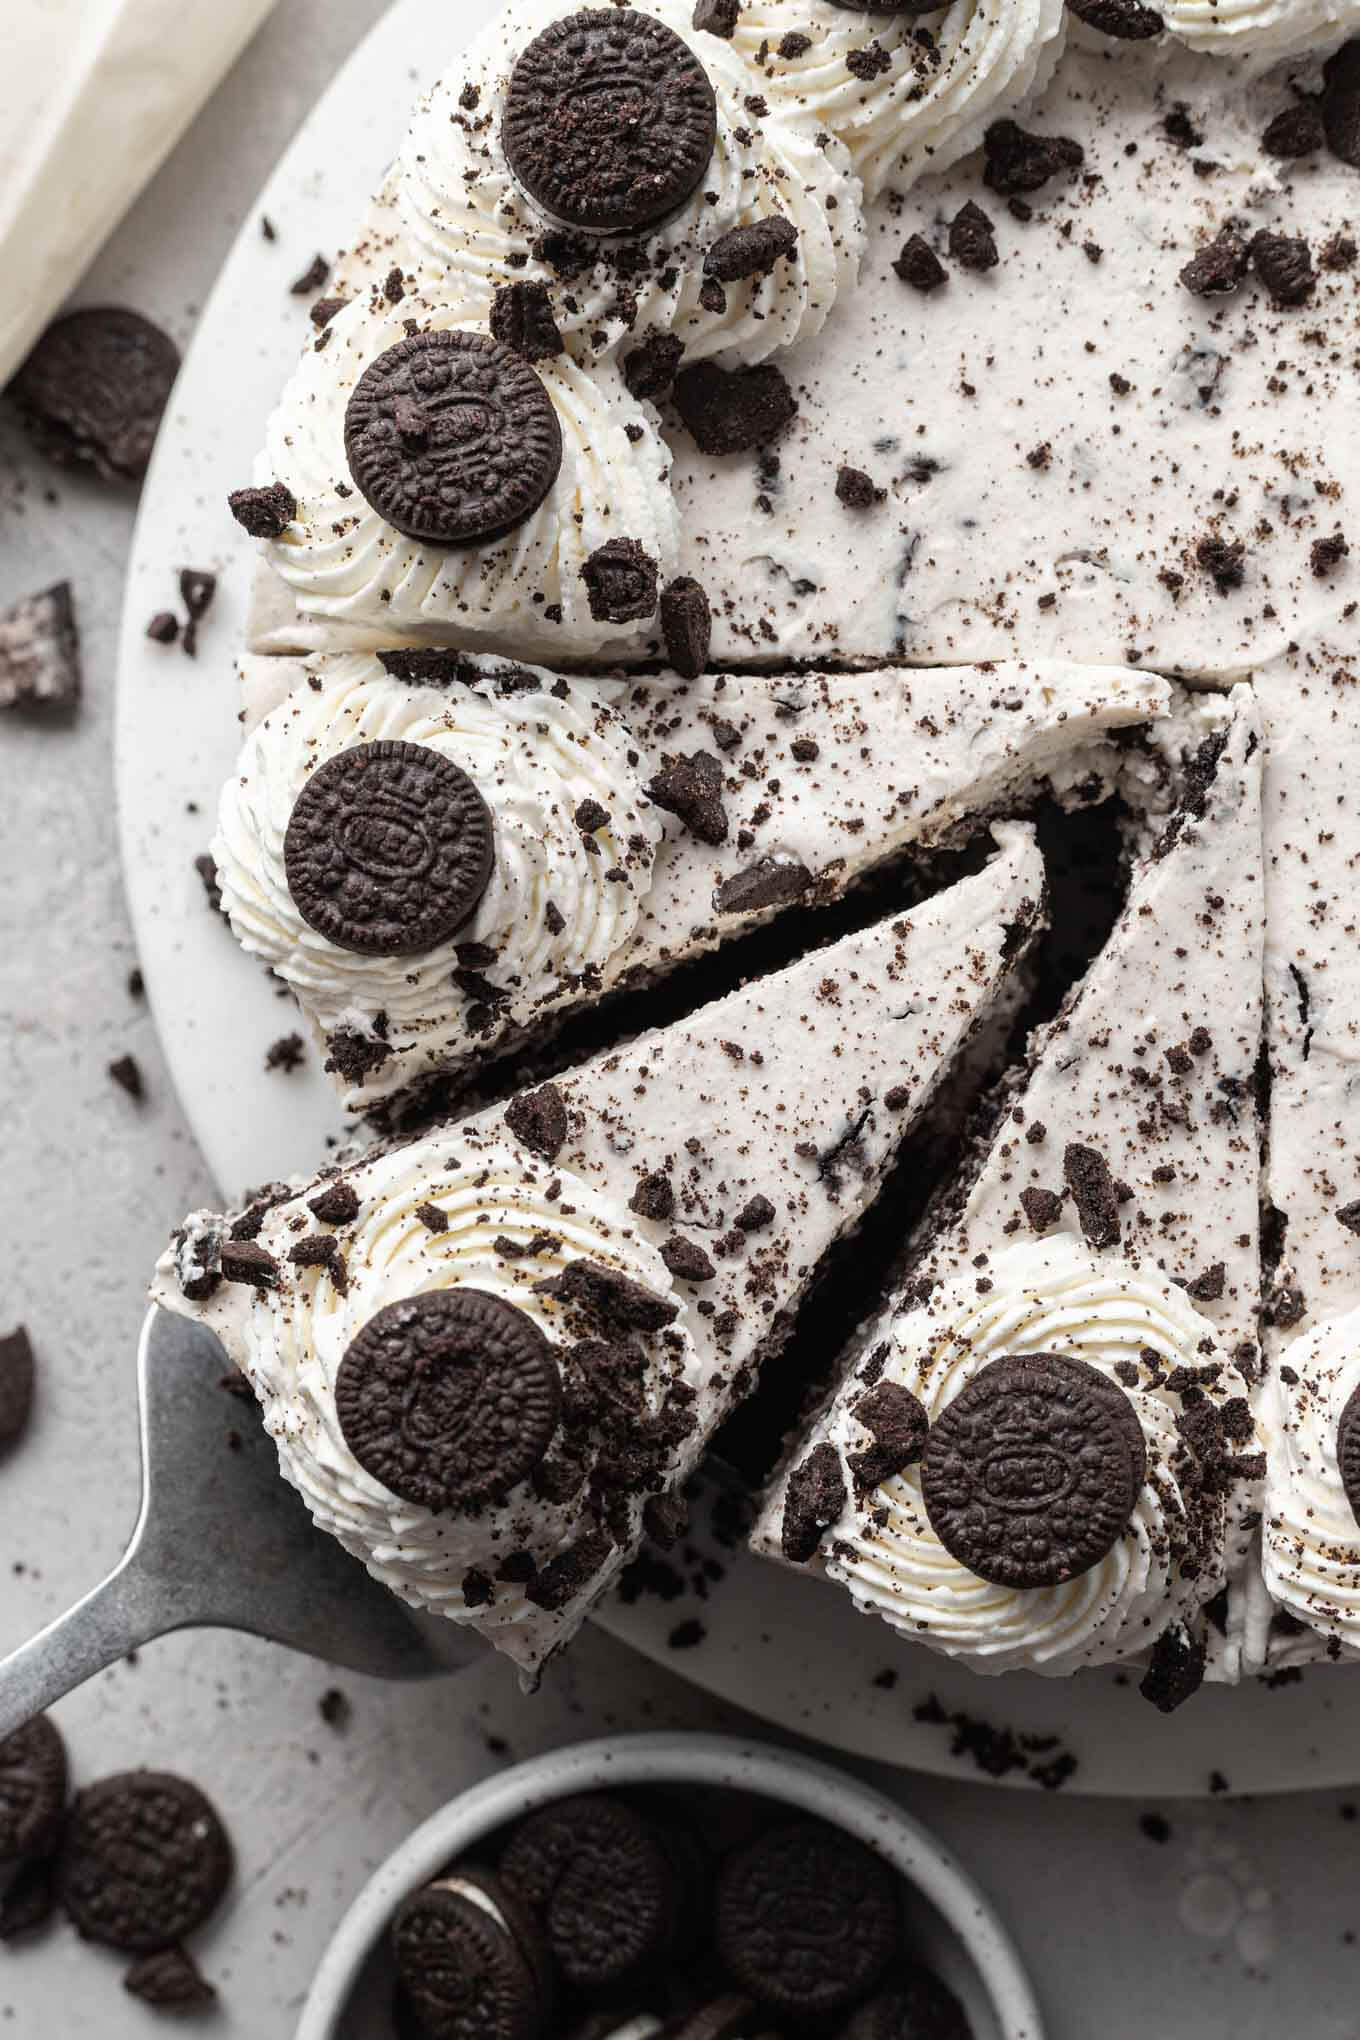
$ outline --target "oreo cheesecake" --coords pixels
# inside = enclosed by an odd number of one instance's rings
[[[1239,688],[1228,702],[1189,709],[1178,804],[1140,857],[1115,931],[1066,1010],[1032,1046],[1028,1075],[1005,1096],[996,1133],[976,1175],[923,1243],[901,1291],[854,1349],[845,1378],[777,1478],[756,1533],[757,1548],[792,1564],[814,1567],[895,1632],[988,1671],[1020,1669],[1063,1675],[1090,1664],[1146,1660],[1148,1697],[1169,1708],[1194,1689],[1207,1663],[1210,1604],[1219,1603],[1214,1659],[1223,1676],[1236,1677],[1241,1647],[1231,1586],[1248,1572],[1264,1466],[1251,1399],[1257,1380],[1259,1137],[1253,1088],[1261,1039],[1263,912],[1259,731],[1250,691]]]
[[[954,1130],[973,1084],[994,1079],[994,1119],[963,1156],[933,1135],[934,1191],[819,1413],[800,1422],[760,1515],[759,1549],[832,1580],[897,1632],[988,1671],[1135,1667],[1165,1709],[1199,1684],[1360,1650],[1360,1197],[1347,1134],[1360,994],[1351,957],[1349,767],[1355,748],[1354,432],[1360,64],[1357,0],[903,0],[512,0],[422,98],[230,508],[260,549],[245,668],[245,751],[222,800],[214,857],[236,937],[292,988],[348,1104],[388,1131],[414,1099],[462,1102],[508,1057],[513,1119],[491,1107],[184,1229],[157,1292],[216,1325],[261,1396],[285,1466],[318,1517],[400,1592],[479,1626],[530,1671],[566,1638],[754,1378],[830,1241],[864,1213],[897,1138],[948,1067]],[[815,939],[814,905],[854,918],[861,883],[991,824],[1001,849],[951,890],[539,1088],[530,1075],[565,1019],[780,917],[786,946]],[[1080,865],[1072,817],[1119,811],[1096,860],[1126,895],[1104,946],[1071,943],[1061,1007],[1013,965],[1041,891],[1030,823]],[[465,1432],[457,1367],[410,1439],[371,1417],[438,1354],[535,1381],[502,1438]],[[832,1165],[817,1100],[863,1150],[861,1175]],[[901,946],[924,1001],[884,996]],[[756,1181],[750,1100],[780,1169]],[[730,986],[750,946],[704,966]]]
[[[507,1103],[362,1155],[307,1182],[270,1186],[234,1217],[195,1213],[178,1234],[156,1273],[155,1299],[212,1327],[256,1393],[287,1477],[318,1521],[404,1599],[478,1629],[529,1674],[568,1639],[650,1527],[675,1523],[675,1495],[720,1420],[773,1358],[823,1254],[863,1215],[898,1144],[1005,983],[1042,917],[1043,867],[1030,830],[1007,824],[985,869],[908,913],[871,927]]]
[[[250,698],[269,701],[282,668],[295,683],[254,726],[222,799],[213,855],[224,908],[242,945],[292,987],[352,1108],[370,1109],[432,1076],[467,1077],[574,1009],[664,973],[787,909],[831,901],[889,857],[958,837],[985,815],[1032,801],[1040,787],[1060,801],[1089,802],[1111,787],[1121,768],[1120,734],[1166,710],[1166,683],[1132,669],[1002,666],[953,672],[947,704],[938,704],[933,678],[899,670],[770,678],[748,674],[573,679],[479,655],[411,651],[255,662]]]

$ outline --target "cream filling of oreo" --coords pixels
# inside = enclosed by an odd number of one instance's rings
[[[1347,1402],[1360,1383],[1360,1310],[1318,1325],[1287,1348],[1284,1362],[1297,1376],[1296,1382],[1279,1381],[1279,1417],[1270,1440],[1263,1534],[1263,1565],[1266,1586],[1278,1606],[1334,1643],[1343,1655],[1360,1654],[1360,1527],[1346,1495],[1338,1462],[1338,1424]]]
[[[592,618],[582,569],[590,555],[611,538],[632,538],[656,561],[662,585],[676,572],[677,520],[667,481],[670,460],[651,413],[631,398],[617,372],[602,362],[587,372],[564,354],[534,364],[555,409],[563,437],[558,479],[539,508],[503,540],[449,550],[408,538],[383,520],[358,491],[348,471],[344,442],[345,412],[354,386],[372,361],[407,335],[408,321],[422,331],[485,331],[485,313],[413,282],[395,307],[378,290],[338,312],[324,331],[325,346],[307,348],[269,424],[256,479],[284,484],[297,500],[297,514],[281,538],[268,543],[267,558],[308,614],[436,643],[501,639],[523,649],[585,655],[660,642],[648,623],[613,624]]]
[[[1023,104],[1047,82],[1063,45],[1066,12],[1061,0],[962,0],[925,16],[863,13],[822,0],[743,0],[734,45],[758,70],[766,96],[823,127],[845,144],[869,200],[889,186],[901,190],[927,170],[944,168],[978,145],[986,125]],[[785,56],[780,45],[792,31],[810,39],[810,47]]]
[[[196,1313],[221,1336],[258,1398],[285,1477],[300,1492],[314,1520],[405,1601],[497,1633],[498,1645],[514,1654],[517,1627],[541,1632],[545,1613],[526,1599],[523,1586],[498,1580],[491,1604],[468,1608],[462,1582],[473,1569],[493,1578],[509,1554],[528,1551],[540,1569],[596,1526],[582,1491],[553,1502],[523,1483],[502,1502],[472,1512],[436,1514],[393,1494],[358,1462],[343,1436],[334,1398],[339,1367],[356,1334],[384,1307],[413,1295],[468,1285],[516,1305],[560,1348],[578,1336],[561,1304],[535,1287],[586,1257],[669,1299],[676,1288],[659,1255],[627,1210],[584,1180],[534,1157],[500,1127],[467,1124],[390,1151],[346,1172],[361,1202],[356,1220],[334,1230],[347,1273],[345,1294],[325,1267],[295,1267],[286,1260],[291,1244],[318,1229],[301,1196],[267,1213],[257,1239],[281,1264],[278,1286],[244,1300],[239,1285],[225,1284]],[[690,1335],[679,1324],[663,1336],[632,1335],[647,1359],[643,1391],[648,1414],[656,1415],[674,1383],[698,1387],[698,1368]],[[158,1264],[156,1290],[170,1306],[182,1308],[173,1248]],[[201,1212],[188,1220],[188,1239],[216,1222]],[[425,1223],[429,1206],[447,1221],[442,1232]],[[641,1496],[627,1504],[640,1517]]]
[[[563,0],[511,0],[487,31],[419,106],[397,169],[399,202],[407,236],[425,262],[445,273],[444,290],[487,318],[495,289],[514,280],[542,280],[552,292],[556,321],[582,356],[627,349],[640,337],[663,331],[680,337],[691,360],[719,353],[749,365],[820,330],[838,295],[855,283],[864,235],[860,193],[844,149],[774,109],[760,112],[750,104],[763,92],[763,78],[732,44],[694,31],[692,6],[649,0],[646,6],[695,49],[716,91],[719,133],[710,166],[694,196],[662,226],[601,244],[600,260],[572,274],[534,256],[545,226],[506,165],[499,132],[508,79],[518,53],[550,22],[573,10]],[[790,219],[799,232],[796,254],[779,260],[769,274],[722,285],[721,302],[702,303],[704,254],[726,232],[769,218]],[[591,237],[573,236],[573,243],[589,248]]]
[[[298,686],[248,738],[236,771],[224,788],[212,851],[226,909],[238,940],[288,980],[323,1033],[346,1027],[370,1035],[375,1015],[385,1011],[394,1044],[423,1038],[435,1027],[464,1042],[468,1008],[486,1000],[482,985],[459,989],[460,950],[473,943],[495,952],[476,972],[507,997],[512,1012],[525,1012],[584,971],[602,968],[635,937],[662,833],[660,813],[641,793],[642,769],[631,733],[588,689],[540,673],[534,690],[499,695],[490,666],[477,685],[395,685],[373,658],[359,653],[330,661],[320,684]],[[284,859],[285,834],[297,798],[319,764],[352,746],[396,740],[428,746],[470,774],[493,816],[495,857],[490,880],[470,920],[422,955],[371,956],[336,947],[303,919],[290,893]],[[609,821],[588,835],[575,820],[587,800],[607,812]]]
[[[825,1571],[846,1586],[861,1610],[878,1614],[899,1632],[988,1673],[1024,1669],[1056,1676],[1141,1653],[1175,1621],[1190,1622],[1222,1584],[1223,1502],[1185,1493],[1177,1468],[1183,1450],[1176,1425],[1181,1399],[1155,1382],[1173,1369],[1222,1361],[1226,1380],[1235,1379],[1210,1324],[1175,1286],[1157,1275],[1099,1257],[1077,1240],[1064,1238],[1010,1248],[989,1260],[984,1294],[975,1275],[940,1286],[924,1306],[902,1312],[890,1324],[883,1380],[903,1385],[918,1397],[932,1422],[982,1368],[1005,1356],[1047,1352],[1080,1358],[1119,1386],[1135,1408],[1147,1447],[1147,1475],[1126,1532],[1100,1562],[1073,1580],[1050,1588],[1014,1589],[984,1581],[949,1554],[932,1527],[924,1503],[919,1466],[906,1468],[850,1508],[824,1540]],[[845,1460],[874,1442],[853,1413],[860,1385],[844,1390],[824,1433]],[[1201,1563],[1193,1579],[1181,1568],[1192,1547]],[[1191,1509],[1201,1514],[1192,1546],[1186,1523]]]

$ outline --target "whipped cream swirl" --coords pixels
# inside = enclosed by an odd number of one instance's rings
[[[1318,1325],[1287,1347],[1286,1360],[1299,1379],[1278,1385],[1283,1408],[1270,1442],[1263,1533],[1263,1569],[1268,1592],[1287,1612],[1337,1644],[1343,1655],[1360,1655],[1360,1528],[1343,1487],[1337,1448],[1338,1423],[1352,1392],[1360,1385],[1360,1310]]]
[[[265,1215],[258,1242],[284,1262],[278,1287],[262,1293],[225,1283],[196,1312],[221,1335],[260,1401],[284,1476],[298,1489],[314,1519],[402,1599],[494,1633],[497,1646],[530,1669],[571,1631],[598,1583],[589,1581],[573,1603],[550,1616],[526,1597],[522,1583],[495,1579],[506,1557],[527,1552],[539,1569],[595,1527],[583,1479],[553,1480],[550,1497],[526,1483],[475,1513],[432,1513],[391,1493],[350,1452],[337,1415],[335,1391],[340,1362],[357,1334],[385,1306],[418,1294],[468,1285],[491,1293],[524,1310],[559,1351],[580,1335],[567,1310],[535,1287],[583,1256],[672,1299],[675,1284],[637,1220],[582,1179],[535,1159],[501,1128],[464,1127],[392,1150],[345,1172],[360,1201],[356,1219],[332,1229],[346,1269],[342,1288],[329,1268],[288,1265],[289,1245],[316,1228],[304,1202],[316,1183]],[[644,1412],[655,1417],[675,1384],[698,1382],[698,1368],[689,1334],[674,1328],[662,1338],[642,1336]],[[157,1288],[181,1310],[173,1247],[158,1267]],[[462,1583],[473,1570],[494,1581],[493,1598],[469,1607]],[[188,1238],[222,1222],[198,1213],[187,1224]],[[444,1230],[430,1223],[431,1207],[443,1217]]]
[[[1220,56],[1243,55],[1252,58],[1260,68],[1282,58],[1330,48],[1360,30],[1360,5],[1357,0],[1172,0],[1158,7],[1170,32],[1189,48]]]
[[[761,89],[772,103],[804,115],[845,144],[868,201],[890,186],[903,191],[924,173],[946,167],[979,145],[987,124],[1013,110],[1047,83],[1062,50],[1066,20],[1063,0],[962,0],[925,16],[864,13],[823,0],[743,0],[734,47],[760,71]],[[784,54],[783,39],[793,30],[809,40],[809,47]]]
[[[371,508],[350,480],[344,448],[344,416],[353,387],[371,361],[414,331],[485,330],[484,315],[412,280],[396,306],[376,290],[339,312],[322,334],[323,348],[307,347],[269,426],[257,473],[262,483],[281,481],[297,499],[297,516],[266,554],[307,615],[436,643],[511,640],[529,656],[582,655],[637,649],[657,640],[646,625],[601,622],[592,617],[581,572],[587,558],[610,538],[633,538],[658,563],[663,584],[677,571],[677,519],[668,484],[669,459],[652,412],[633,401],[616,370],[603,362],[587,373],[565,354],[535,364],[562,427],[563,455],[558,479],[538,510],[502,540],[454,550],[427,545],[399,533]]]
[[[1177,1367],[1198,1368],[1224,1357],[1209,1323],[1168,1280],[1097,1256],[1072,1237],[1007,1249],[988,1263],[991,1288],[979,1296],[976,1275],[939,1286],[926,1306],[902,1313],[888,1327],[889,1352],[882,1378],[911,1389],[932,1421],[982,1368],[1004,1356],[1048,1352],[1082,1359],[1119,1385],[1135,1408],[1147,1447],[1147,1475],[1127,1531],[1100,1562],[1073,1580],[1050,1588],[1014,1589],[984,1581],[954,1558],[935,1534],[924,1506],[919,1466],[909,1468],[879,1486],[835,1527],[824,1565],[864,1611],[876,1613],[905,1635],[989,1673],[1023,1669],[1056,1676],[1141,1653],[1174,1621],[1189,1617],[1222,1586],[1223,1498],[1188,1493],[1182,1478],[1188,1455],[1178,1432],[1179,1397],[1156,1383]],[[872,1441],[843,1397],[831,1437],[844,1455],[865,1450]],[[1230,1395],[1238,1377],[1224,1361],[1222,1386],[1205,1391],[1217,1400]]]
[[[444,271],[444,290],[486,318],[494,291],[511,280],[540,279],[552,289],[557,325],[583,358],[626,349],[633,337],[660,330],[680,337],[691,360],[723,352],[748,365],[819,332],[838,295],[855,284],[865,236],[860,195],[845,150],[835,141],[824,147],[806,125],[752,106],[762,92],[762,76],[731,43],[693,30],[693,5],[647,0],[646,11],[660,18],[698,52],[718,98],[718,132],[713,158],[699,190],[676,215],[648,234],[599,243],[599,260],[589,261],[589,241],[566,236],[575,259],[555,267],[534,256],[546,225],[515,182],[500,146],[500,120],[510,73],[519,52],[550,22],[573,10],[564,0],[511,0],[484,36],[420,105],[403,149],[398,170],[399,200],[407,236],[431,269]],[[788,218],[798,230],[798,249],[769,274],[726,283],[712,304],[701,303],[704,256],[721,235],[768,218]]]
[[[605,966],[632,938],[647,894],[661,830],[659,813],[640,792],[645,771],[629,729],[587,690],[526,669],[512,669],[513,692],[498,692],[499,661],[466,661],[472,684],[418,685],[389,677],[375,656],[359,653],[330,659],[256,727],[223,791],[213,851],[226,910],[239,941],[294,987],[311,1019],[326,1033],[343,1026],[369,1033],[375,1013],[386,1012],[393,1041],[440,1038],[450,1047],[466,1043],[468,1007],[486,999],[474,978],[466,992],[458,987],[459,950],[476,943],[496,953],[479,967],[519,1017],[582,971]],[[284,860],[284,838],[297,797],[319,763],[355,745],[396,740],[427,746],[454,761],[474,780],[493,817],[495,858],[491,879],[472,917],[449,938],[423,954],[383,957],[337,948],[302,918],[290,894]],[[584,801],[595,802],[610,819],[587,836],[575,813]]]

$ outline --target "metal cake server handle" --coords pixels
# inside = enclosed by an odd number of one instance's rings
[[[216,1336],[200,1326],[153,1307],[142,1329],[138,1367],[143,1486],[140,1512],[126,1552],[112,1573],[57,1620],[0,1663],[0,1739],[130,1650],[164,1634],[189,1627],[228,1627],[264,1637],[346,1669],[394,1680],[441,1676],[483,1659],[486,1647],[451,1622],[411,1612],[312,1522],[300,1498],[279,1473],[276,1452],[253,1403],[231,1396],[221,1384],[235,1372]]]

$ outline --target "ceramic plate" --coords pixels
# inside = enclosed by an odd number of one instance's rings
[[[491,18],[498,0],[459,0],[456,27],[446,0],[399,0],[321,99],[266,187],[224,268],[189,351],[147,480],[132,557],[121,647],[118,776],[124,868],[142,965],[173,1078],[209,1164],[226,1192],[311,1168],[340,1123],[315,1057],[289,1076],[265,1070],[267,1046],[296,1025],[292,1006],[207,909],[193,859],[207,847],[216,797],[238,743],[231,652],[242,638],[254,553],[225,514],[227,491],[248,482],[265,421],[306,334],[306,305],[287,290],[298,249],[341,247],[390,156],[421,75]],[[1110,1673],[1053,1683],[1022,1675],[989,1681],[891,1641],[835,1591],[762,1564],[710,1535],[703,1508],[694,1554],[631,1605],[613,1604],[599,1618],[612,1633],[725,1698],[858,1755],[939,1772],[1102,1793],[1202,1794],[1221,1776],[1235,1792],[1299,1789],[1349,1782],[1360,1774],[1347,1704],[1353,1690],[1346,1671],[1322,1667],[1283,1687],[1205,1692],[1168,1722]],[[173,567],[216,568],[221,585],[197,668],[145,639],[145,621],[166,602]],[[261,213],[287,223],[286,249],[263,238]]]

